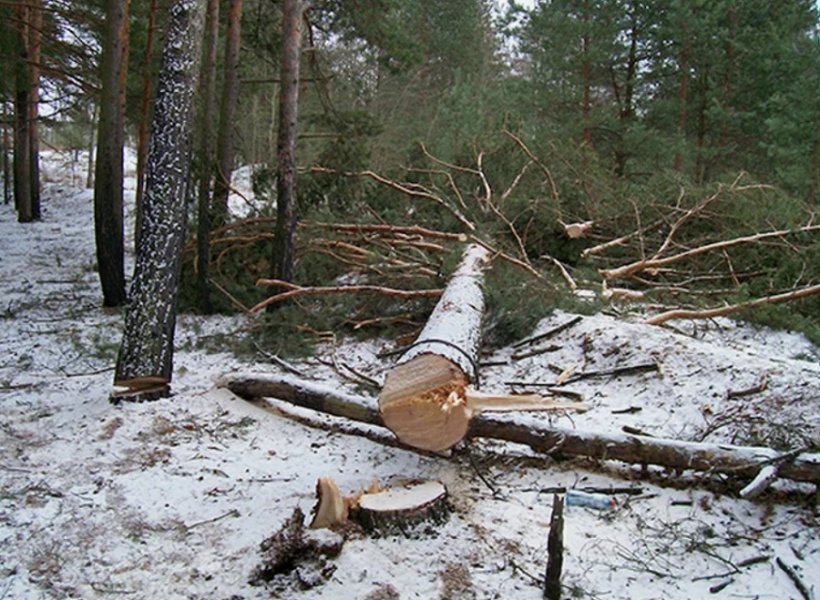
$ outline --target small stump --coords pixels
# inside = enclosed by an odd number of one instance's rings
[[[447,521],[451,508],[447,499],[447,488],[439,481],[422,481],[391,488],[381,492],[364,494],[358,499],[357,506],[351,510],[351,515],[369,534],[377,536],[400,534],[409,537],[415,537],[420,534],[430,534],[435,533],[436,526],[441,525]]]

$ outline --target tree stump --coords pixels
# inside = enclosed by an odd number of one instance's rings
[[[411,537],[421,533],[431,533],[448,519],[451,508],[447,499],[447,490],[443,483],[436,481],[421,481],[390,488],[376,493],[367,493],[359,497],[355,507],[351,507],[351,518],[355,519],[369,534],[378,536],[400,534]]]

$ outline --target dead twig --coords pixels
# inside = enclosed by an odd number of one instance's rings
[[[258,303],[248,311],[253,315],[269,305],[299,296],[312,295],[345,294],[373,293],[402,298],[437,297],[441,295],[442,289],[405,290],[374,285],[329,286],[304,287],[277,279],[259,279],[256,286],[276,286],[285,288],[289,291],[281,292]]]
[[[519,348],[523,346],[533,344],[544,340],[554,336],[563,331],[577,324],[582,321],[583,317],[579,315],[551,329],[546,332],[520,341],[513,344],[513,348]]]
[[[688,259],[715,250],[720,250],[739,245],[757,242],[771,238],[780,237],[796,233],[802,233],[820,230],[820,225],[808,225],[799,228],[779,230],[724,240],[701,246],[673,255],[663,258],[652,258],[638,261],[612,269],[600,269],[599,273],[608,281],[625,278],[639,271],[651,270]]]
[[[344,172],[317,166],[309,168],[309,172],[314,173],[334,174],[346,177],[362,177],[369,178],[390,188],[412,197],[421,198],[430,200],[446,209],[463,225],[470,231],[475,231],[475,225],[470,221],[456,208],[447,203],[444,199],[425,188],[417,184],[402,183],[387,178],[371,170],[367,170],[355,172]]]
[[[502,129],[502,133],[514,141],[525,154],[533,161],[537,164],[545,175],[549,184],[551,195],[554,200],[558,200],[560,197],[555,181],[549,169],[528,147],[521,138],[506,129]]]
[[[796,571],[790,566],[785,563],[780,557],[776,557],[776,563],[781,570],[790,578],[800,593],[804,600],[813,600],[813,595],[802,581]]]
[[[724,316],[765,305],[780,303],[807,297],[820,293],[820,284],[803,288],[736,304],[717,308],[699,310],[675,309],[667,311],[646,320],[646,324],[659,325],[675,319],[708,319],[720,316]]]

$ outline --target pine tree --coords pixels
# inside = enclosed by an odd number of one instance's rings
[[[158,82],[147,168],[143,218],[134,276],[125,313],[125,328],[116,368],[115,384],[128,391],[115,392],[111,398],[152,399],[169,395],[172,376],[173,350],[181,256],[186,234],[186,203],[190,166],[194,99],[198,78],[206,0],[177,0],[171,9]]]

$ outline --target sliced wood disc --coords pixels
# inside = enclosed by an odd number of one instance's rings
[[[447,490],[443,483],[436,481],[421,481],[391,488],[377,493],[365,494],[359,498],[356,508],[351,511],[351,516],[359,522],[365,530],[376,536],[398,534],[414,537],[420,534],[435,534],[436,526],[443,524],[449,516],[450,506],[447,500]]]

